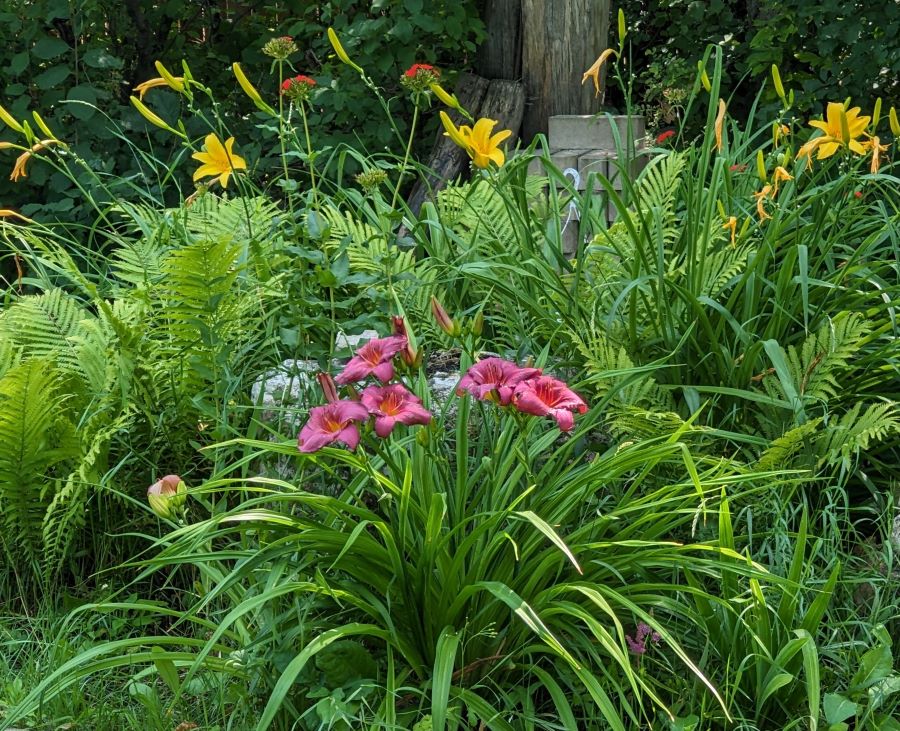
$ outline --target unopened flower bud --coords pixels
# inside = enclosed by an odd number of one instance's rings
[[[449,315],[435,296],[431,296],[431,308],[434,319],[440,328],[447,334],[451,336],[458,336],[460,331],[459,327]]]
[[[148,488],[147,495],[150,507],[157,516],[163,519],[172,519],[185,502],[187,489],[183,480],[177,475],[166,475]]]
[[[363,189],[368,194],[374,193],[377,188],[387,180],[387,174],[384,170],[375,169],[365,171],[356,175],[355,180]]]
[[[337,402],[339,399],[336,385],[333,379],[329,374],[320,371],[316,376],[318,382],[327,402],[332,403]]]
[[[400,80],[403,86],[412,92],[417,93],[421,93],[429,90],[432,85],[437,83],[440,77],[440,71],[436,68],[428,64],[413,64],[410,68],[406,70]]]
[[[484,324],[484,317],[482,311],[479,310],[473,318],[471,326],[471,331],[473,335],[478,336],[482,335]]]
[[[274,59],[284,61],[291,55],[299,50],[291,36],[283,36],[270,39],[261,49],[264,54]]]

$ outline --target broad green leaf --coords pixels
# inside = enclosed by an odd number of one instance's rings
[[[43,37],[37,41],[30,51],[36,57],[43,60],[51,60],[71,50],[68,44],[58,38],[52,37]]]
[[[841,694],[835,693],[827,693],[823,698],[823,710],[826,722],[830,724],[835,724],[846,720],[856,715],[858,711],[858,705]]]

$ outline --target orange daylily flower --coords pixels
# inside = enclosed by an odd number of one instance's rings
[[[726,230],[730,230],[730,236],[731,246],[734,247],[736,242],[737,218],[734,216],[730,216],[727,221],[723,224],[722,228]]]
[[[39,152],[53,144],[61,144],[57,139],[45,139],[34,144],[31,148],[23,153],[17,158],[10,177],[11,181],[16,182],[21,178],[27,177],[26,167],[27,163],[35,153]]]
[[[886,151],[889,145],[881,145],[879,136],[873,136],[868,142],[864,143],[865,147],[872,151],[872,158],[870,168],[870,172],[873,174],[877,173],[880,167],[881,153]]]
[[[778,191],[779,182],[794,180],[793,176],[782,166],[777,166],[774,171],[773,176],[774,187],[772,193],[772,197],[774,198]]]
[[[771,219],[771,216],[765,210],[764,203],[766,198],[768,197],[772,190],[772,184],[766,184],[761,190],[753,194],[757,200],[756,205],[758,214],[761,222],[767,219]]]
[[[32,219],[28,218],[17,212],[13,210],[9,209],[0,209],[0,218],[8,218],[12,217],[20,219],[27,223],[33,223]]]
[[[716,147],[717,151],[721,152],[723,143],[723,131],[726,109],[726,104],[724,100],[720,98],[718,105],[718,110],[715,122],[715,127]]]
[[[608,59],[612,55],[618,55],[614,49],[610,48],[603,51],[591,67],[584,72],[582,80],[582,85],[586,82],[588,78],[592,78],[595,89],[595,96],[599,96],[601,90],[599,77],[602,66]]]

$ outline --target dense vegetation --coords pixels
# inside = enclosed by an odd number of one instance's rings
[[[822,114],[805,112],[776,68],[768,78],[778,102],[733,114],[725,81],[726,53],[710,46],[695,72],[677,134],[619,149],[618,185],[599,175],[581,192],[545,156],[540,140],[513,155],[489,119],[454,123],[444,110],[460,110],[443,73],[422,62],[384,88],[372,78],[387,71],[330,30],[315,40],[349,84],[343,103],[381,110],[398,152],[373,154],[330,137],[318,108],[332,77],[295,75],[296,41],[277,36],[260,45],[273,73],[262,81],[235,64],[227,83],[192,64],[160,63],[130,107],[155,130],[153,144],[119,135],[147,177],[99,166],[78,148],[79,121],[35,108],[0,109],[13,177],[61,176],[80,206],[65,222],[40,222],[29,209],[0,209],[0,234],[10,275],[0,316],[0,728],[174,729],[815,729],[900,729],[898,513],[900,364],[896,304],[900,291],[900,187],[891,158],[900,123],[889,104],[832,101]],[[415,213],[404,202],[405,185],[421,172],[410,152],[424,127],[440,125],[472,159],[472,179],[452,182]],[[610,68],[626,96],[631,35],[622,16]],[[230,133],[234,109],[259,135]],[[578,226],[575,255],[564,254],[565,227]],[[170,171],[193,175],[190,191]],[[636,154],[649,160],[632,180]]]

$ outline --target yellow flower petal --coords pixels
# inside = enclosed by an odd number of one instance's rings
[[[817,159],[822,160],[830,157],[838,150],[840,146],[839,142],[833,141],[830,137],[827,140],[822,142],[818,147],[818,154]]]

